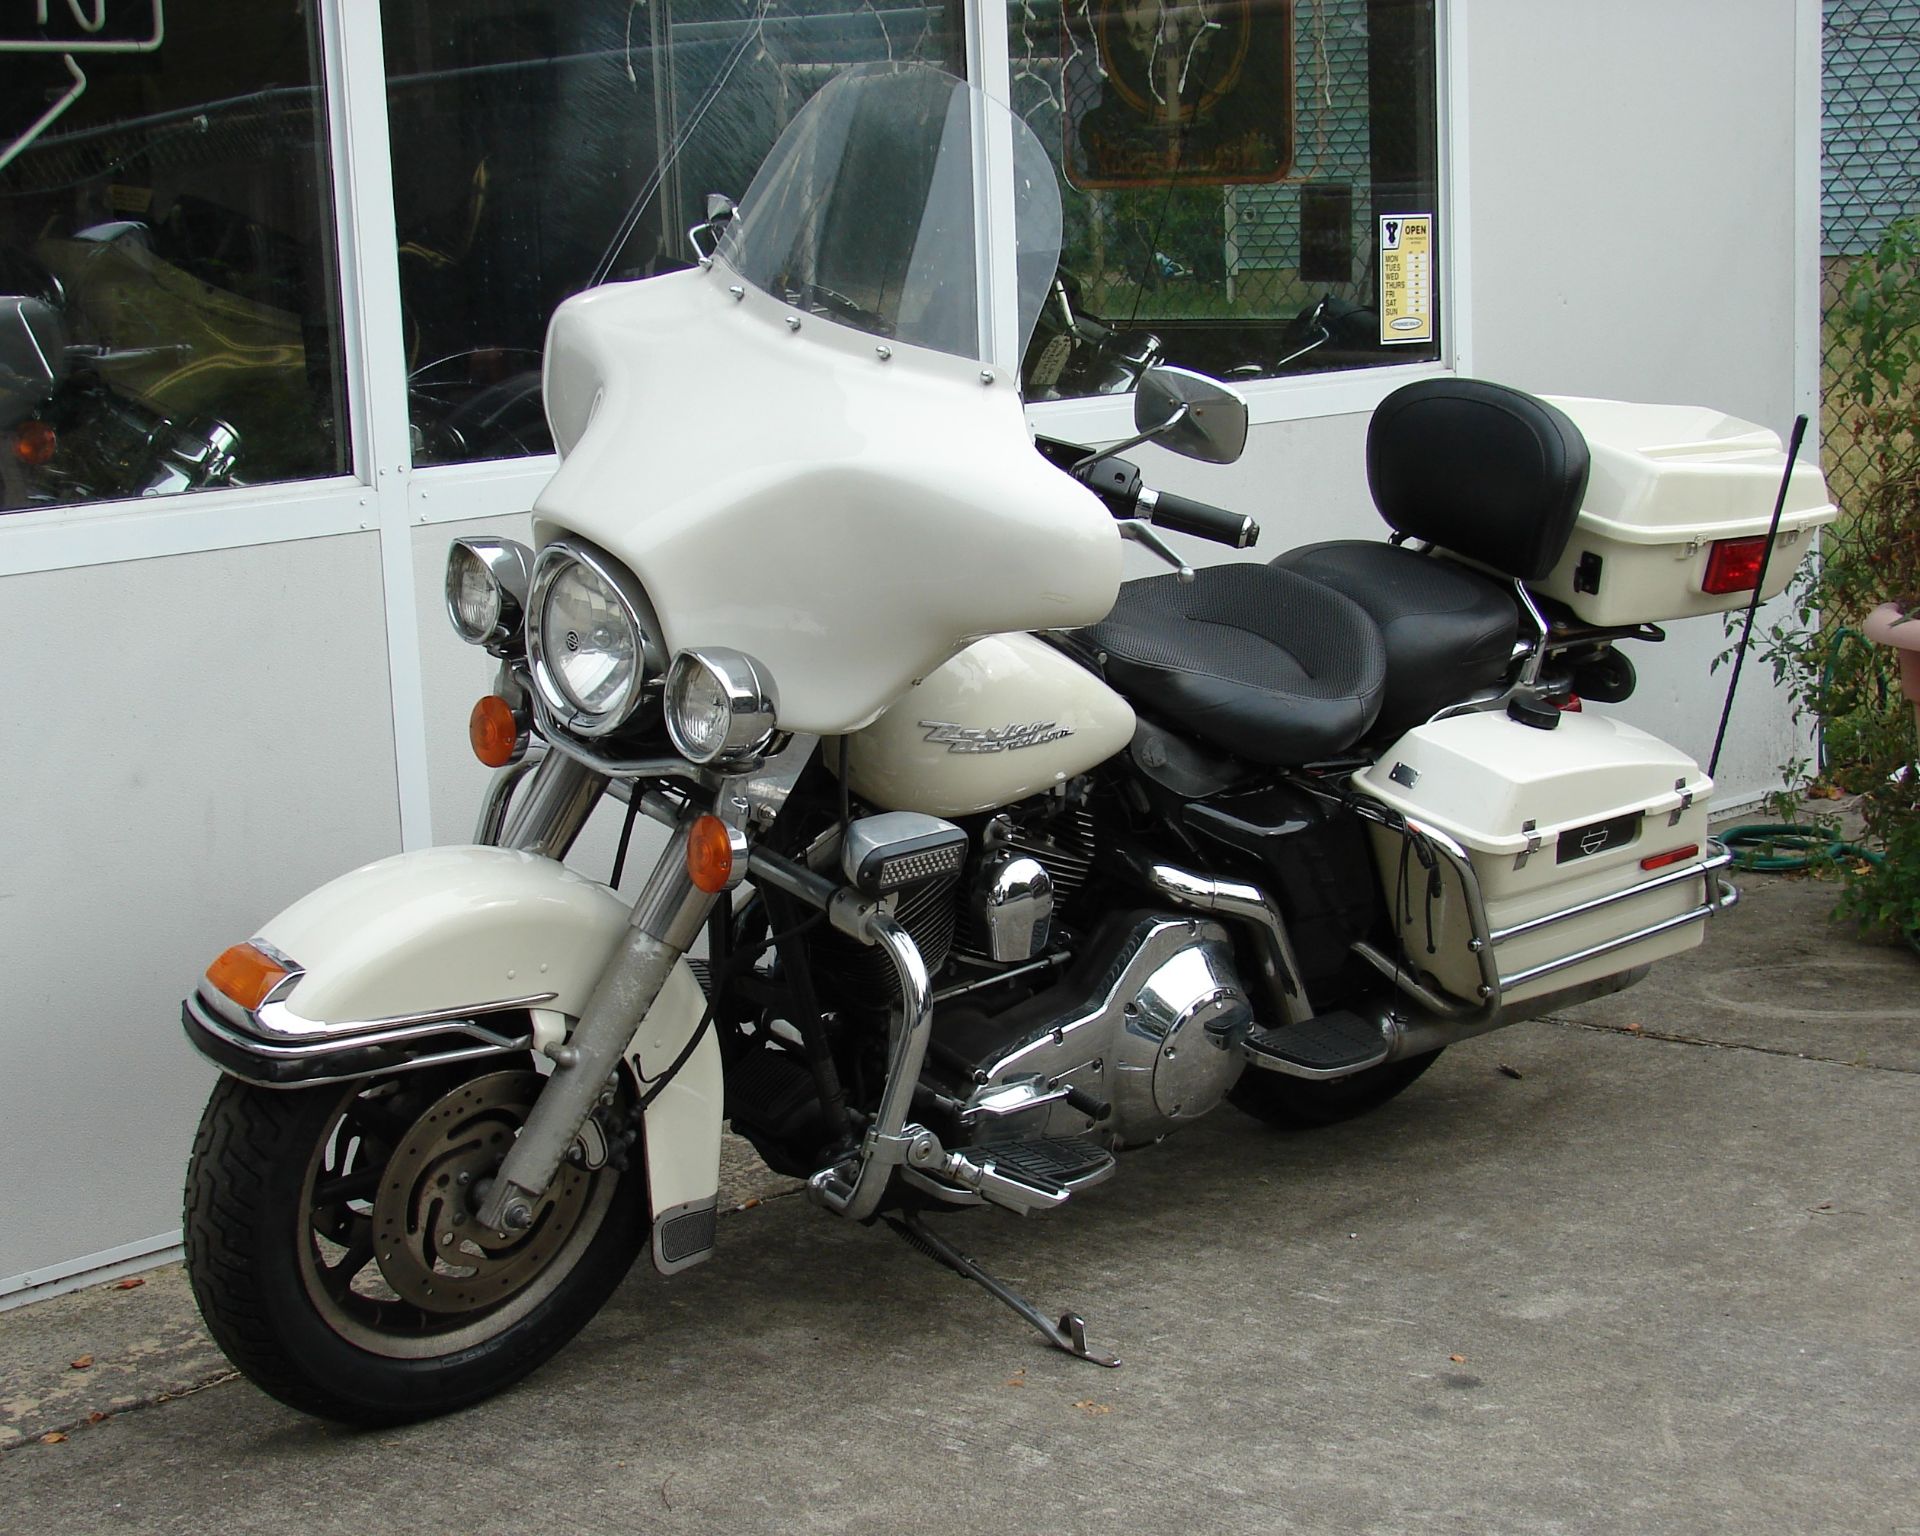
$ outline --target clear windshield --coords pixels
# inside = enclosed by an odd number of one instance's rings
[[[1019,344],[1025,347],[1055,272],[1061,241],[1061,205],[1052,163],[1030,128],[965,82],[926,66],[883,64],[848,72],[822,88],[793,120],[763,163],[729,228],[719,255],[744,279],[783,302],[872,334],[969,358],[982,357],[974,185],[976,135],[1012,135],[1018,257]]]

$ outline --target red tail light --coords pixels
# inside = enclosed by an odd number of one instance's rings
[[[1642,869],[1650,871],[1667,867],[1695,857],[1699,852],[1699,844],[1692,844],[1644,858],[1640,861]]]
[[[1702,591],[1712,594],[1725,594],[1753,590],[1758,586],[1768,540],[1763,536],[1715,541],[1711,546]]]
[[[1556,707],[1563,712],[1583,712],[1583,703],[1579,695],[1570,693],[1564,697],[1555,701]]]

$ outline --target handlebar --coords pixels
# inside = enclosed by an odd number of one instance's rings
[[[1157,527],[1188,534],[1237,548],[1248,548],[1256,543],[1260,532],[1258,523],[1251,517],[1171,493],[1142,487],[1137,500],[1138,514]]]
[[[1237,548],[1250,548],[1259,538],[1259,526],[1253,518],[1145,485],[1137,467],[1131,461],[1112,455],[1092,453],[1068,443],[1041,439],[1041,452],[1096,493],[1120,522],[1125,536],[1140,538],[1145,525],[1184,533]],[[1156,539],[1151,545],[1173,564],[1177,557]]]

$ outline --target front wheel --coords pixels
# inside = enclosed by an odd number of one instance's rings
[[[210,1333],[236,1367],[272,1396],[305,1413],[365,1427],[405,1423],[463,1407],[499,1391],[549,1359],[596,1313],[627,1271],[649,1231],[641,1177],[581,1159],[564,1164],[526,1231],[504,1235],[480,1229],[470,1218],[474,1187],[497,1170],[545,1080],[532,1070],[486,1062],[468,1069],[290,1091],[267,1090],[223,1077],[202,1116],[189,1169],[184,1226],[187,1272]],[[583,1138],[600,1152],[621,1146],[633,1109],[624,1092],[602,1106]]]
[[[1243,1073],[1229,1095],[1229,1101],[1243,1111],[1275,1127],[1287,1130],[1305,1130],[1333,1125],[1356,1117],[1379,1107],[1409,1087],[1439,1058],[1439,1049],[1361,1070],[1345,1077],[1321,1081],[1309,1080],[1254,1068]]]

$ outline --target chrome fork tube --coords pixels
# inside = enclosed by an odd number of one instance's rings
[[[627,1044],[657,998],[675,963],[692,943],[717,898],[695,887],[687,873],[686,849],[692,814],[684,816],[637,902],[627,934],[599,980],[568,1043],[548,1049],[556,1065],[476,1214],[482,1226],[504,1232],[523,1230],[532,1223],[535,1208],[624,1054]]]
[[[516,790],[527,777],[542,765],[549,751],[542,743],[529,747],[527,755],[495,772],[484,795],[473,838],[474,844],[498,847],[509,808]]]
[[[550,750],[533,770],[513,800],[510,812],[503,807],[497,814],[504,825],[497,838],[500,846],[563,860],[610,781],[605,776],[564,753]],[[494,793],[510,793],[514,786],[497,779],[481,818],[484,832]]]

